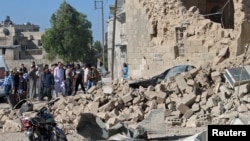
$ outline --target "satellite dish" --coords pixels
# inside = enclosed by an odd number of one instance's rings
[[[3,28],[3,32],[7,37],[10,33],[9,30],[7,28]]]

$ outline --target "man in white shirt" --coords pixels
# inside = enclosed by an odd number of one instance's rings
[[[63,67],[63,64],[60,62],[58,62],[58,66],[54,69],[54,75],[55,85],[55,89],[56,97],[58,97],[58,93],[61,92],[62,92],[62,95],[65,96],[66,96],[65,93],[65,71]]]

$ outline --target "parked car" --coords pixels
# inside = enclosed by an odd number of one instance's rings
[[[0,56],[0,98],[5,96],[3,84],[5,75],[5,71],[8,71],[8,69],[7,65],[3,56]]]
[[[135,88],[139,88],[139,86],[141,86],[145,88],[146,88],[151,85],[154,86],[155,86],[160,83],[162,82],[160,81],[166,80],[171,77],[176,76],[182,73],[183,72],[189,71],[190,70],[196,67],[189,65],[179,65],[168,69],[162,73],[158,75],[151,77],[153,78],[147,79],[137,80],[133,82],[130,82],[129,85],[130,87]]]

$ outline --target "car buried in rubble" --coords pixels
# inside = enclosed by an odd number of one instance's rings
[[[153,78],[146,79],[136,80],[132,82],[129,83],[129,86],[133,88],[139,88],[140,86],[146,88],[149,86],[157,86],[155,85],[162,83],[160,82],[165,81],[171,77],[174,77],[184,72],[190,71],[191,70],[195,68],[194,66],[190,65],[179,65],[175,66],[166,70],[162,73],[158,75],[151,77]]]

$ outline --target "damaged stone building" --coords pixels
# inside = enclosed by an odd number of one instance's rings
[[[20,66],[20,60],[23,60],[23,64],[30,63],[28,60],[41,59],[43,58],[43,52],[41,48],[42,47],[41,38],[43,32],[40,32],[39,29],[40,27],[29,22],[28,22],[21,24],[16,24],[11,20],[9,16],[7,16],[5,20],[1,23],[0,24],[0,54],[4,56],[6,61],[9,66]]]
[[[129,75],[133,78],[139,78],[147,76],[152,76],[160,73],[169,68],[177,65],[186,64],[197,66],[207,63],[210,63],[215,66],[222,62],[227,58],[234,58],[243,54],[249,41],[249,33],[250,27],[249,18],[249,11],[250,1],[246,0],[131,0],[118,0],[118,4],[116,13],[115,44],[115,67],[114,74],[115,78],[121,78],[121,73],[122,63],[126,61],[129,65]],[[114,18],[110,18],[108,26],[108,52],[109,70],[111,70],[111,60],[113,25]],[[221,50],[225,52],[222,57]],[[115,10],[112,6],[110,10]]]

